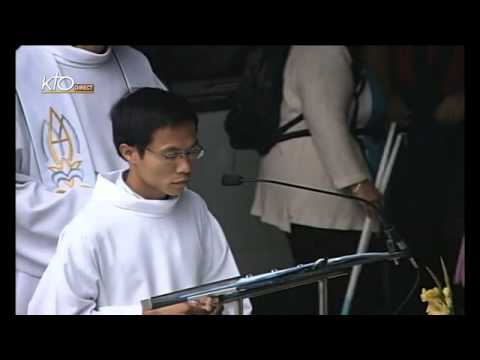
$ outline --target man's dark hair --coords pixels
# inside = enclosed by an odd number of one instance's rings
[[[119,150],[120,144],[124,143],[130,146],[135,146],[139,152],[142,157],[146,148],[151,141],[153,133],[158,129],[168,127],[174,127],[189,123],[193,123],[197,131],[198,125],[198,118],[191,104],[184,98],[167,91],[156,88],[141,88],[133,93],[129,94],[118,101],[112,109],[110,115],[112,120],[113,136],[115,147],[120,156],[122,156]]]

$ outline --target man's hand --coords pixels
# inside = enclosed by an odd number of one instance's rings
[[[459,93],[447,96],[442,102],[437,109],[434,116],[436,121],[441,124],[453,123],[457,123],[463,121],[465,116],[465,105],[464,92]]]
[[[200,304],[201,302],[203,308],[208,312],[208,315],[218,315],[222,313],[223,309],[223,304],[221,303],[220,302],[218,298],[206,297],[201,299],[200,300]]]
[[[383,197],[381,193],[376,189],[373,183],[369,179],[362,182],[354,185],[350,189],[353,195],[375,204],[376,206],[381,206],[383,202]],[[371,219],[375,219],[377,214],[375,210],[370,206],[362,202],[362,204],[366,210],[367,214]]]
[[[143,315],[215,315],[220,314],[223,310],[223,305],[219,302],[218,298],[207,297],[203,297],[198,300],[194,300],[173,305],[167,306],[152,310],[148,310],[144,311]]]

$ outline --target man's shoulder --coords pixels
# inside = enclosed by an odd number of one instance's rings
[[[90,199],[87,203],[73,218],[65,228],[65,230],[77,232],[89,237],[91,235],[102,232],[104,228],[109,226],[110,220],[115,218],[111,216],[112,208],[107,202]]]
[[[115,53],[134,58],[137,60],[141,60],[146,62],[149,63],[148,58],[140,51],[130,46],[126,46],[116,45],[117,46],[112,46],[112,50],[113,49]]]
[[[312,64],[320,62],[330,61],[330,59],[335,59],[342,58],[349,59],[349,54],[347,49],[345,46],[323,45],[319,45],[311,46],[305,45],[307,46],[293,46],[291,53],[293,57],[300,60],[304,60],[308,63],[312,63]]]
[[[207,206],[205,201],[199,194],[194,191],[190,189],[187,189],[183,192],[182,197],[182,201],[187,203],[191,205],[206,207]]]
[[[19,46],[16,50],[16,54],[17,56],[23,54],[31,52],[41,51],[45,50],[45,46],[35,45],[24,46],[26,45],[22,46]]]
[[[311,83],[312,77],[335,74],[342,74],[350,71],[351,62],[351,58],[347,49],[345,46],[317,46],[294,46],[291,53],[291,58],[288,65],[289,71],[293,71],[302,79]]]
[[[203,216],[209,211],[208,206],[205,200],[199,194],[192,190],[186,189],[181,196],[181,198],[179,203],[183,211],[193,211],[194,215],[192,216],[199,216],[197,215]]]
[[[27,46],[21,46],[15,50],[16,65],[17,67],[24,63],[25,61],[29,61],[32,57],[37,60],[39,56],[44,56],[49,53],[49,46],[32,45]]]

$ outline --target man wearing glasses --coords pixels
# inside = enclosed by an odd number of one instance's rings
[[[150,297],[229,278],[239,276],[238,269],[221,227],[199,195],[187,188],[194,161],[201,158],[205,152],[197,140],[198,117],[185,99],[160,89],[144,88],[122,99],[113,107],[111,115],[115,147],[122,158],[128,162],[129,169],[99,175],[91,200],[61,234],[57,251],[41,280],[29,306],[29,314],[138,314],[153,315],[176,314],[237,314],[236,304],[221,305],[217,300],[208,297],[196,302],[188,302],[148,311],[142,311],[140,301]],[[244,300],[245,313],[251,312],[250,302]]]
[[[16,52],[15,119],[15,176],[16,180],[15,275],[15,314],[26,315],[28,304],[42,275],[55,251],[60,232],[89,200],[98,174],[123,168],[127,164],[116,153],[112,140],[112,128],[109,114],[114,104],[127,93],[143,87],[166,88],[154,73],[147,58],[140,52],[128,46],[86,45],[29,45],[19,47]]]

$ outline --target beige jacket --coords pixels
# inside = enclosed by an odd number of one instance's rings
[[[258,177],[264,179],[277,180],[317,188],[351,194],[345,188],[370,177],[366,164],[362,156],[358,145],[349,132],[347,124],[347,115],[352,102],[353,82],[351,71],[351,58],[346,48],[342,46],[293,46],[285,68],[284,79],[283,100],[281,110],[281,126],[303,112],[305,120],[293,127],[290,131],[308,128],[313,136],[288,140],[278,144],[261,160]],[[364,211],[359,203],[351,200],[277,185],[258,183],[256,189],[255,198],[251,211],[252,215],[259,216],[263,222],[273,225],[286,232],[290,232],[292,223],[320,228],[344,230],[361,230],[365,217]]]

